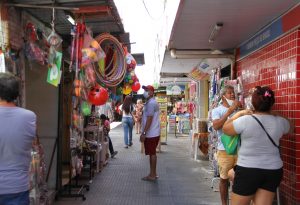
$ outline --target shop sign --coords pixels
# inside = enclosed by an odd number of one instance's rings
[[[240,58],[241,58],[249,54],[254,51],[259,49],[277,38],[281,35],[283,34],[283,30],[282,19],[278,19],[278,20],[274,22],[270,25],[265,28],[259,32],[254,36],[250,39],[241,45],[239,49],[240,54]]]
[[[182,95],[184,93],[185,87],[184,85],[170,85],[166,87],[166,94],[169,95]]]
[[[209,75],[210,74],[202,71],[201,71],[196,67],[195,67],[189,72],[188,77],[196,81],[198,81],[205,80]]]

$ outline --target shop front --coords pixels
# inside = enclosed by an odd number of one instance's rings
[[[98,114],[99,106],[122,101],[121,95],[138,91],[140,85],[134,71],[136,62],[130,53],[129,35],[124,33],[123,25],[119,23],[119,17],[114,4],[110,2],[110,7],[96,4],[94,9],[83,7],[85,8],[61,7],[57,5],[42,6],[18,4],[1,4],[0,72],[11,72],[21,78],[21,93],[17,103],[21,107],[31,110],[37,114],[37,137],[39,142],[38,146],[33,147],[30,175],[30,196],[31,204],[42,204],[51,203],[55,197],[80,197],[84,200],[86,191],[92,188],[92,178],[106,166],[108,158],[108,140],[104,135]],[[90,30],[90,20],[97,11],[112,19],[109,27],[103,27],[94,31],[94,37]],[[66,20],[69,15],[76,17],[75,22],[71,23]],[[104,32],[119,32],[115,37]],[[82,17],[87,11],[89,15],[89,20]],[[49,14],[49,19],[43,19],[45,13]],[[109,81],[103,76],[109,75]],[[112,7],[116,10],[109,11]],[[64,22],[59,25],[58,21]],[[63,12],[69,12],[68,15]]]

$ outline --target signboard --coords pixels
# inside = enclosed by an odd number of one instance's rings
[[[188,77],[196,81],[205,80],[210,76],[210,74],[199,70],[197,67],[195,67],[188,73]]]
[[[241,58],[260,48],[269,43],[278,37],[283,34],[283,30],[282,19],[278,19],[278,20],[274,22],[270,25],[265,28],[259,32],[254,36],[243,44],[239,49],[240,54],[240,58]]]
[[[185,85],[168,85],[166,88],[166,94],[169,95],[180,95],[184,94],[185,89]]]
[[[160,123],[160,130],[161,128],[160,137],[160,143],[162,144],[166,144],[167,142],[167,97],[165,96],[160,96],[156,98],[156,99],[159,104],[160,109],[159,113]]]

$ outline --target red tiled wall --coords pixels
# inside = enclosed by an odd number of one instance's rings
[[[238,62],[237,63],[237,76],[241,76],[245,94],[249,89],[258,85],[271,87],[275,93],[275,103],[274,108],[285,116],[295,121],[295,133],[283,137],[281,141],[281,147],[282,157],[284,164],[284,176],[280,188],[281,204],[288,205],[293,205],[300,204],[300,30],[295,31],[286,35],[278,40],[254,53]]]

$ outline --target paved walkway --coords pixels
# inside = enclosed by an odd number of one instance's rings
[[[201,161],[197,162],[192,160],[189,153],[190,141],[189,137],[181,137],[175,138],[173,134],[168,136],[168,145],[162,145],[162,152],[158,154],[158,169],[159,179],[155,182],[142,181],[141,178],[148,174],[149,166],[149,162],[148,158],[140,152],[139,136],[134,134],[133,146],[128,149],[123,148],[123,133],[122,126],[120,125],[112,130],[110,134],[115,149],[119,152],[115,159],[110,159],[109,164],[105,167],[103,171],[94,178],[89,190],[86,194],[86,202],[80,199],[60,198],[56,205],[97,205],[101,204],[106,205],[194,205],[216,205],[220,204],[219,196],[219,192],[214,192],[210,187],[212,174],[208,169],[208,161]]]

